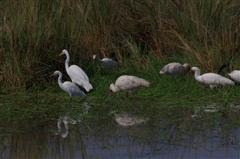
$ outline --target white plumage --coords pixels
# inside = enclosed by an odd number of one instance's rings
[[[167,74],[173,76],[175,78],[189,71],[190,69],[190,68],[189,64],[186,63],[182,65],[182,64],[177,62],[174,62],[170,63],[166,65],[160,70],[160,74]]]
[[[109,69],[109,68],[113,68],[117,67],[118,64],[119,63],[109,58],[105,58],[101,59],[96,55],[93,55],[93,59],[97,59],[102,66]]]
[[[64,54],[66,55],[65,66],[66,71],[70,78],[71,78],[72,82],[80,86],[84,87],[84,89],[88,92],[93,89],[92,85],[90,84],[89,79],[85,72],[78,66],[76,65],[71,65],[69,68],[69,65],[70,57],[68,52],[65,48],[59,55],[60,56]]]
[[[73,83],[69,81],[64,81],[66,82],[62,83],[62,73],[60,71],[56,71],[50,76],[56,75],[60,76],[58,77],[58,81],[59,87],[70,95],[70,99],[73,96],[86,96],[84,92],[79,89],[78,86]]]
[[[112,83],[109,88],[110,89],[108,98],[109,97],[111,96],[112,92],[125,91],[126,93],[126,100],[128,100],[128,93],[130,93],[133,99],[136,100],[133,94],[132,93],[133,91],[138,89],[142,86],[149,87],[150,83],[150,82],[144,79],[134,76],[127,75],[123,75],[119,77],[118,78],[115,83],[115,84]]]
[[[220,75],[221,70],[226,67],[227,69],[227,73],[233,81],[239,84],[240,84],[240,70],[236,70],[230,71],[230,66],[228,62],[227,62],[225,63],[221,66],[221,67],[218,72]]]
[[[215,86],[222,85],[234,85],[234,82],[233,81],[218,74],[214,73],[207,73],[200,75],[200,69],[196,67],[193,67],[192,66],[191,71],[195,73],[195,79],[199,82],[203,83],[210,86],[210,88],[214,88]]]

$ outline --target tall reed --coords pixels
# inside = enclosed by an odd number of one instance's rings
[[[228,0],[226,1],[185,1],[182,3],[179,1],[171,0],[172,5],[172,9],[169,14],[173,19],[166,22],[169,24],[169,32],[175,37],[174,41],[176,45],[176,48],[181,48],[186,51],[192,56],[193,56],[201,67],[209,71],[214,71],[215,67],[220,65],[223,61],[227,60],[232,61],[235,65],[239,61],[239,57],[237,55],[239,45],[237,41],[239,41],[238,31],[239,29],[239,24],[238,22],[240,17],[239,14],[240,3],[237,1]]]
[[[238,62],[240,58],[238,55],[239,41],[239,37],[240,2],[233,0],[219,1],[215,0],[207,1],[192,1],[186,0],[182,1],[174,0],[165,1],[153,0],[124,0],[120,1],[114,0],[91,0],[87,1],[83,0],[64,0],[47,2],[38,0],[32,1],[17,1],[11,0],[7,1],[0,1],[1,11],[1,31],[0,56],[2,60],[0,62],[0,73],[2,85],[13,90],[25,89],[31,87],[36,83],[44,84],[47,80],[47,75],[57,69],[64,69],[63,60],[57,56],[65,47],[70,53],[72,62],[81,66],[86,72],[90,72],[91,63],[93,54],[97,54],[101,57],[110,57],[118,60],[120,64],[124,63],[126,59],[134,61],[137,60],[142,62],[142,68],[148,68],[144,60],[150,59],[146,56],[153,56],[161,60],[166,57],[175,56],[181,56],[191,61],[191,64],[200,67],[205,71],[215,71],[226,60],[230,61],[236,69],[239,65]]]

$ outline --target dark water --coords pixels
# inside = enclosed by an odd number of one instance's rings
[[[5,127],[0,127],[0,158],[8,159],[17,158],[31,159],[34,158],[44,158],[69,159],[73,158],[92,159],[172,159],[184,159],[188,158],[195,159],[208,158],[206,159],[224,158],[233,159],[240,158],[240,120],[239,105],[229,104],[223,103],[220,108],[219,104],[212,104],[198,107],[192,104],[189,106],[170,106],[165,103],[160,103],[151,104],[147,101],[140,104],[127,106],[125,102],[118,102],[120,106],[116,106],[108,101],[105,103],[96,102],[92,104],[84,101],[81,108],[78,102],[73,103],[69,106],[68,102],[62,104],[64,109],[72,109],[67,113],[75,117],[80,114],[87,117],[77,120],[73,120],[67,116],[60,117],[59,119],[55,118],[58,114],[66,111],[58,110],[60,104],[52,105],[59,102],[47,102],[39,100],[35,100],[30,102],[28,97],[21,107],[12,100],[7,100],[1,104],[1,110],[6,112],[11,109],[13,116],[20,111],[24,112],[18,114],[18,121],[12,119],[10,115],[3,117],[1,123]],[[123,126],[118,123],[112,112],[117,109],[121,112],[120,108],[123,110],[129,110],[135,115],[141,113],[142,117],[137,119],[146,119],[145,122],[128,126]],[[30,103],[28,107],[24,105],[26,103]],[[26,118],[30,115],[33,118]],[[4,119],[8,123],[6,125]]]
[[[7,133],[7,131],[2,131],[0,142],[0,158],[66,158],[101,159],[125,159],[130,158],[145,159],[174,158],[178,159],[183,158],[194,158],[198,159],[203,158],[209,158],[213,159],[218,158],[240,158],[240,126],[229,126],[229,117],[221,117],[222,120],[216,120],[209,124],[210,121],[203,119],[213,115],[212,113],[207,113],[206,116],[202,116],[197,118],[193,118],[187,114],[185,118],[175,122],[169,121],[166,117],[159,119],[150,120],[142,124],[124,127],[114,122],[104,123],[100,123],[89,125],[81,121],[69,121],[68,126],[68,132],[65,128],[61,119],[59,125],[61,129],[57,128],[57,122],[48,124],[44,131],[40,130]]]

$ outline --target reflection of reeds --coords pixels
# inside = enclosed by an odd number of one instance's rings
[[[91,59],[93,54],[97,54],[103,57],[109,57],[118,60],[121,64],[127,58],[140,61],[145,59],[135,53],[137,45],[140,50],[139,54],[150,55],[157,56],[160,60],[164,55],[171,56],[177,54],[188,57],[193,62],[204,70],[213,70],[226,60],[230,60],[234,65],[238,66],[239,56],[237,55],[239,42],[239,9],[240,3],[234,0],[218,1],[178,1],[174,0],[166,1],[151,0],[135,1],[104,1],[100,0],[62,1],[46,2],[37,0],[35,1],[11,1],[1,1],[1,26],[0,33],[1,42],[0,55],[1,59],[0,67],[0,71],[3,71],[3,85],[13,87],[14,89],[29,88],[37,81],[44,83],[46,74],[60,66],[59,59],[57,59],[57,55],[64,47],[70,51],[72,61],[77,61],[80,66],[84,65],[87,69],[89,61],[85,59]]]
[[[155,101],[143,99],[134,104],[117,99],[117,97],[113,100],[102,100],[103,98],[89,100],[87,104],[91,107],[88,113],[82,116],[83,108],[85,102],[74,102],[69,103],[68,99],[60,96],[64,93],[50,95],[45,93],[39,94],[32,94],[12,96],[5,100],[1,97],[1,114],[0,119],[1,131],[0,148],[5,148],[2,154],[9,158],[76,158],[80,155],[83,158],[91,158],[95,157],[102,158],[107,158],[101,156],[106,155],[108,156],[126,154],[130,156],[140,155],[144,157],[151,154],[170,154],[175,156],[179,156],[184,152],[201,152],[207,150],[207,153],[217,151],[231,142],[238,148],[238,135],[239,117],[238,103],[234,104],[228,105],[229,102],[223,103],[223,99],[219,99],[220,95],[224,92],[224,97],[228,96],[232,97],[231,93],[227,94],[222,89],[220,93],[213,95],[211,90],[207,89],[202,95],[212,95],[210,100],[196,100],[196,98],[191,98],[185,93],[190,89],[183,89],[177,94],[177,87],[173,85],[169,91],[172,95],[161,95],[161,99]],[[144,118],[149,118],[148,122],[123,128],[114,122],[114,116],[111,112],[116,110],[120,112],[131,111]],[[54,135],[57,130],[57,121],[58,117],[66,113],[75,120],[82,119],[80,123],[74,125],[70,124],[68,137],[64,138],[60,135]],[[219,103],[216,100],[217,112],[205,112],[205,106],[212,104],[213,99],[218,99]],[[196,106],[201,106],[198,112],[199,118],[191,118]],[[179,85],[186,88],[185,80],[183,81],[175,81],[175,85]],[[198,89],[194,92],[193,86],[190,94],[197,93],[197,99],[200,93]],[[233,111],[229,108],[236,106]],[[43,132],[43,130],[50,130],[50,132]],[[178,99],[176,101],[176,94],[178,95]],[[166,96],[169,98],[167,101]]]
[[[5,140],[1,140],[1,144],[5,145],[5,149],[1,154],[2,157],[11,158],[79,158],[80,156],[84,159],[84,158],[88,158],[87,153],[81,138],[79,137],[81,136],[75,136],[71,133],[68,139],[69,140],[64,140],[59,136],[53,136],[51,133],[47,132],[39,132],[34,131],[30,132],[27,132],[23,134],[22,133],[20,134],[16,133],[12,134],[10,138],[6,138]]]
[[[215,153],[219,154],[224,149],[228,150],[224,155],[233,157],[239,148],[238,133],[238,129],[228,126],[232,119],[224,118],[218,113],[214,113],[210,115],[205,115],[197,120],[191,118],[191,112],[186,109],[174,107],[169,109],[167,115],[165,108],[160,110],[165,113],[158,114],[155,118],[151,117],[150,122],[140,125],[131,126],[123,128],[115,123],[103,123],[100,121],[90,124],[92,127],[92,132],[82,124],[76,125],[72,127],[69,136],[63,139],[61,136],[55,136],[53,132],[30,131],[26,131],[23,133],[14,133],[5,137],[0,139],[1,143],[5,146],[5,150],[1,154],[2,157],[11,158],[95,158],[129,158],[127,157],[135,158],[139,157],[152,158],[150,156],[166,158],[165,155],[169,158],[177,158],[202,157],[203,154],[215,156]]]

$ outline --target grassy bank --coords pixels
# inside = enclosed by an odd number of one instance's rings
[[[166,1],[151,0],[135,1],[130,1],[126,0],[120,1],[97,0],[91,1],[62,1],[46,2],[38,0],[34,1],[1,1],[1,25],[0,60],[1,91],[5,93],[29,89],[36,85],[40,88],[45,88],[50,81],[47,76],[57,69],[63,71],[63,59],[57,56],[65,47],[70,53],[72,63],[80,65],[87,73],[93,81],[97,81],[92,62],[92,55],[96,54],[102,57],[109,57],[118,61],[122,66],[117,74],[130,72],[129,68],[135,67],[137,72],[144,70],[149,73],[154,73],[156,65],[161,66],[171,57],[179,57],[190,63],[199,67],[204,71],[212,71],[216,72],[218,67],[227,60],[231,62],[234,68],[239,68],[238,60],[240,60],[238,55],[239,41],[239,14],[240,2],[234,0],[218,1],[187,1],[179,2],[174,0]],[[156,64],[152,66],[151,59],[157,59]],[[176,62],[182,60],[176,58]]]
[[[121,112],[132,111],[141,116],[150,118],[150,123],[159,124],[158,122],[159,118],[166,118],[173,122],[182,123],[184,118],[188,119],[198,110],[198,115],[202,116],[201,120],[205,122],[209,120],[209,125],[213,124],[215,120],[223,120],[227,115],[228,122],[229,120],[228,126],[235,126],[239,124],[239,97],[238,93],[240,88],[237,86],[226,86],[213,90],[197,82],[192,75],[188,75],[175,79],[165,75],[153,74],[145,71],[141,72],[135,71],[136,75],[143,78],[148,79],[151,83],[149,88],[142,88],[134,93],[137,101],[134,103],[131,97],[130,97],[128,102],[125,101],[125,93],[121,92],[112,94],[111,98],[107,98],[109,85],[115,80],[119,72],[109,74],[102,70],[97,70],[92,82],[94,89],[88,93],[86,97],[73,97],[73,101],[71,103],[69,95],[61,90],[56,82],[54,83],[48,83],[45,89],[35,90],[39,87],[34,87],[23,92],[18,92],[7,95],[0,95],[1,105],[0,104],[1,112],[1,126],[3,131],[11,130],[12,131],[46,128],[52,122],[55,129],[57,121],[60,116],[68,116],[76,120],[80,119],[86,122],[90,127],[94,127],[96,123],[107,124],[114,122],[112,111],[116,111]],[[214,108],[218,109],[218,112],[210,114],[205,112],[205,108],[212,104],[216,106]],[[89,113],[86,115],[82,114],[85,104],[90,105]],[[156,73],[159,69],[155,69]]]

